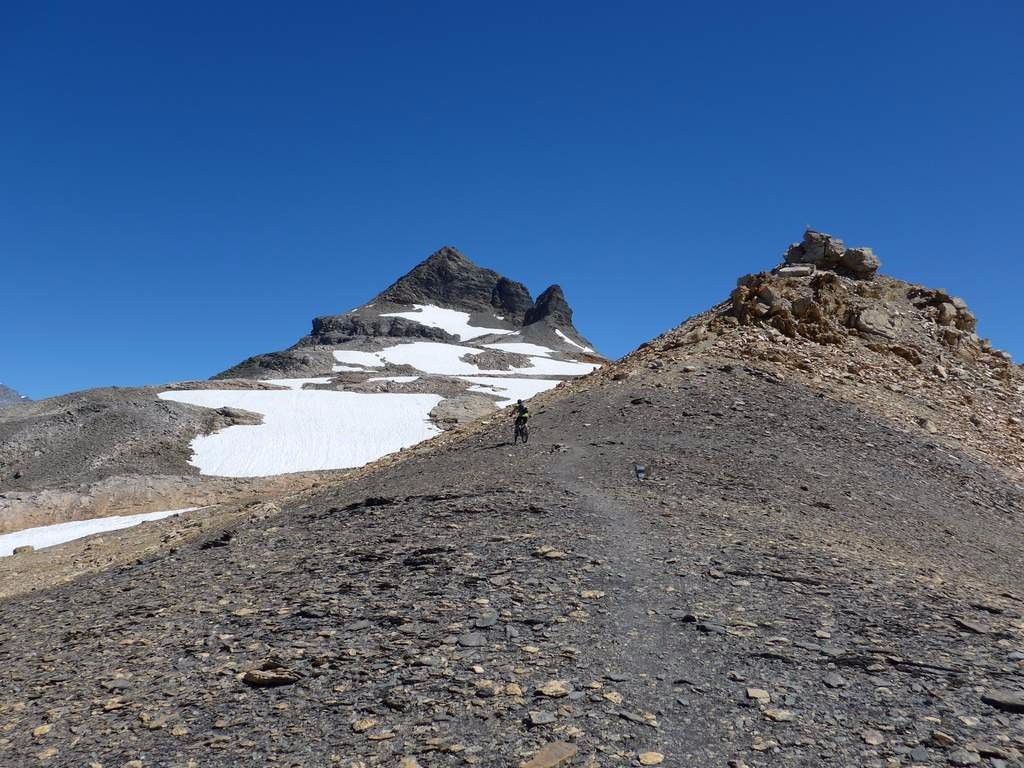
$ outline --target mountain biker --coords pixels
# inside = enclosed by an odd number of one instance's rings
[[[525,405],[522,400],[518,400],[515,404],[515,441],[518,442],[521,436],[524,443],[530,435],[526,430],[526,426],[529,422],[529,410]]]
[[[521,399],[517,401],[515,409],[515,424],[517,427],[521,426],[525,426],[528,422],[530,416],[528,408]]]

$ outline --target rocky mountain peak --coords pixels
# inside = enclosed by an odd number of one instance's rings
[[[255,356],[221,373],[215,378],[321,375],[330,365],[331,348],[378,350],[387,345],[420,341],[478,345],[488,349],[481,361],[510,352],[487,347],[494,344],[517,345],[524,349],[542,347],[573,360],[582,355],[596,362],[602,357],[573,324],[573,313],[559,284],[551,285],[535,301],[525,285],[474,263],[457,249],[446,245],[430,255],[366,304],[346,312],[313,318],[311,332],[288,350]]]
[[[311,334],[301,341],[299,346],[326,346],[348,343],[355,338],[417,338],[451,342],[468,340],[452,334],[436,324],[419,322],[419,308],[430,307],[467,313],[478,326],[519,334],[521,341],[543,345],[566,352],[595,354],[590,344],[573,325],[573,313],[560,286],[552,285],[543,292],[535,302],[525,285],[476,264],[455,248],[446,245],[432,254],[365,305],[345,313],[314,318]]]
[[[378,295],[374,301],[406,305],[424,304],[471,312],[497,312],[512,322],[521,323],[526,313],[534,304],[527,288],[522,284],[504,277],[490,269],[479,267],[455,248],[445,246],[434,253]]]

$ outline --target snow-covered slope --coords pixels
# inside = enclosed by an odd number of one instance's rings
[[[290,389],[286,391],[202,390],[163,392],[160,398],[211,408],[231,407],[263,414],[263,424],[234,426],[193,440],[193,464],[204,474],[238,477],[254,477],[295,472],[357,467],[438,434],[440,430],[429,421],[429,412],[443,398],[428,394],[371,394],[337,391]]]

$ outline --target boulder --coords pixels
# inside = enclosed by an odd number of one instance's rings
[[[840,262],[842,267],[847,271],[858,277],[865,278],[872,278],[882,264],[871,248],[865,247],[847,249],[842,255]]]
[[[882,336],[890,339],[895,338],[895,322],[888,312],[877,308],[868,308],[860,311],[856,318],[855,325],[857,329],[863,332]]]
[[[839,265],[845,248],[843,241],[828,234],[809,229],[804,232],[803,242],[792,244],[785,253],[785,261],[789,264],[813,264],[821,268],[833,269]]]

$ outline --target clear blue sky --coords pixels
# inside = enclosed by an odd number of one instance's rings
[[[526,283],[535,294],[554,281],[565,287],[581,331],[615,357],[726,296],[739,274],[769,268],[807,224],[877,250],[890,274],[963,294],[981,319],[980,332],[1024,359],[1020,322],[1024,218],[1024,4],[1016,2],[466,3],[96,2],[0,4],[0,380],[36,398],[84,387],[208,377],[252,354],[286,347],[307,331],[311,317],[357,306],[442,244],[455,245],[476,261]]]

